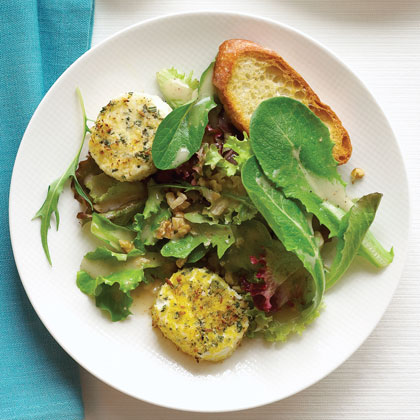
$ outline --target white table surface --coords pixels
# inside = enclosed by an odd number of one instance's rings
[[[109,387],[82,369],[82,386],[87,420],[178,419],[236,419],[333,420],[341,419],[356,420],[420,420],[420,153],[420,0],[414,0],[215,0],[209,1],[189,0],[96,0],[96,11],[92,46],[118,31],[130,25],[149,18],[165,14],[196,10],[215,10],[238,11],[269,17],[292,26],[315,38],[333,51],[365,82],[384,110],[395,131],[405,159],[410,182],[412,214],[409,252],[402,279],[390,306],[375,331],[352,357],[328,377],[306,390],[285,400],[252,410],[222,414],[200,414],[175,411],[154,406],[131,398]]]

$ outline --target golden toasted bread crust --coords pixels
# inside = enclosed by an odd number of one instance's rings
[[[288,80],[293,82],[300,89],[301,97],[297,98],[312,110],[329,128],[332,140],[335,144],[333,151],[334,158],[340,164],[346,163],[351,156],[352,148],[349,135],[338,117],[332,109],[321,101],[308,84],[285,60],[274,51],[263,47],[251,41],[239,39],[232,39],[224,42],[220,45],[214,69],[213,83],[218,92],[219,97],[233,123],[238,129],[249,133],[249,116],[245,115],[230,85],[238,63],[245,57],[265,64],[271,68],[275,68]],[[258,81],[254,81],[256,90]],[[259,103],[255,103],[255,109]],[[285,94],[285,96],[294,96]]]

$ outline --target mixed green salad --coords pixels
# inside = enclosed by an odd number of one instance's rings
[[[90,224],[90,233],[103,242],[101,246],[85,255],[77,276],[77,285],[82,292],[94,298],[97,307],[108,313],[112,321],[121,321],[129,316],[133,290],[151,282],[164,282],[175,272],[184,267],[204,267],[224,278],[229,285],[247,300],[249,322],[248,337],[263,337],[269,341],[284,341],[291,332],[300,332],[319,315],[325,292],[341,279],[358,254],[380,269],[391,263],[394,251],[386,251],[369,230],[382,196],[375,192],[356,199],[349,197],[332,154],[333,143],[327,127],[308,107],[289,97],[276,97],[262,102],[252,116],[249,134],[238,132],[230,121],[212,88],[213,62],[198,80],[172,69],[164,69],[156,75],[163,97],[173,110],[158,126],[150,154],[157,171],[142,181],[122,182],[105,174],[90,156],[79,162],[84,139],[90,131],[82,100],[84,134],[78,153],[63,176],[49,186],[47,198],[35,217],[41,218],[41,239],[46,256],[51,264],[47,240],[52,213],[59,224],[58,201],[66,181],[70,179],[75,196],[83,208],[77,216],[83,224]],[[327,242],[335,244],[335,254],[327,266],[323,250]],[[183,85],[182,95],[173,95],[173,84]]]

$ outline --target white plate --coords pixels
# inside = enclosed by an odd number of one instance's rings
[[[315,383],[343,363],[369,335],[385,311],[400,278],[406,253],[409,211],[406,175],[397,142],[383,113],[366,88],[349,69],[330,52],[313,40],[291,28],[270,20],[230,13],[202,12],[169,16],[140,23],[117,34],[85,54],[65,72],[47,94],[32,118],[20,147],[13,174],[10,197],[10,227],[15,258],[24,287],[36,311],[52,335],[77,362],[106,383],[134,397],[156,404],[177,409],[212,412],[244,409],[269,403],[287,397]],[[75,217],[79,207],[67,186],[59,202],[61,221],[59,233],[50,229],[49,240],[54,268],[48,265],[41,246],[38,221],[31,222],[31,218],[43,202],[48,184],[62,174],[77,150],[82,130],[82,117],[74,89],[79,86],[84,96],[88,115],[92,119],[109,99],[125,91],[142,91],[158,93],[154,74],[163,67],[174,66],[185,71],[193,69],[197,77],[215,56],[220,42],[230,38],[247,38],[278,51],[309,83],[322,99],[334,109],[350,133],[354,148],[352,160],[341,170],[346,181],[352,168],[360,167],[366,170],[366,177],[355,186],[349,185],[350,194],[356,196],[375,191],[383,192],[384,196],[372,230],[386,247],[395,246],[395,260],[387,269],[378,271],[359,260],[345,277],[325,298],[326,307],[321,316],[301,337],[295,336],[285,344],[270,345],[259,340],[246,341],[231,358],[220,364],[197,363],[180,352],[151,327],[151,319],[143,308],[136,306],[134,315],[122,323],[111,323],[75,285],[75,276],[83,255],[93,247],[86,240]]]

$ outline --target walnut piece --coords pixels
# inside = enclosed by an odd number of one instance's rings
[[[359,168],[354,168],[351,173],[351,181],[353,185],[355,181],[364,177],[365,173],[363,169]]]

